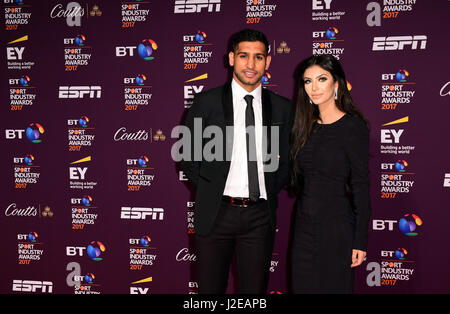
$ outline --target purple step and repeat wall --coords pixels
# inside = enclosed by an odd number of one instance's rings
[[[448,21],[450,5],[449,0],[371,0],[359,1],[329,0],[210,0],[124,1],[2,0],[1,60],[1,217],[1,293],[88,294],[100,293],[184,294],[197,293],[193,239],[195,231],[193,191],[171,157],[173,127],[181,124],[195,93],[223,84],[230,76],[226,66],[227,42],[231,34],[243,28],[257,28],[269,37],[272,65],[263,78],[263,86],[292,99],[294,88],[294,70],[301,60],[313,54],[333,54],[343,63],[351,94],[371,123],[370,172],[373,210],[367,259],[355,272],[355,293],[450,293],[448,226],[450,218],[449,114],[450,80],[448,73]],[[293,200],[284,190],[280,196],[276,242],[271,263],[269,293],[288,293],[289,254]],[[228,291],[235,292],[233,266]]]

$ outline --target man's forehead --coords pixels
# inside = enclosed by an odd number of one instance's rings
[[[265,44],[259,41],[243,41],[238,44],[236,48],[236,52],[250,52],[255,53],[266,54],[266,49]]]

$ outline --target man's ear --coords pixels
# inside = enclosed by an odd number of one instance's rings
[[[229,54],[229,64],[232,68],[234,65],[234,52],[230,51]]]
[[[266,58],[266,65],[265,70],[268,70],[271,62],[271,55],[268,55]]]

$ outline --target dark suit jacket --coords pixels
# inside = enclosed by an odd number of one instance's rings
[[[194,161],[194,144],[191,148],[191,158],[180,162],[183,171],[190,181],[196,187],[195,210],[194,218],[196,235],[207,235],[211,230],[220,207],[221,202],[230,166],[233,138],[225,136],[226,126],[233,126],[233,105],[231,83],[195,95],[192,107],[188,111],[185,124],[190,130],[192,143],[195,136],[202,137],[198,134],[194,134],[194,118],[202,118],[202,133],[206,127],[214,125],[219,127],[223,133],[223,160],[206,161],[203,156],[201,161]],[[268,126],[267,137],[271,138],[270,126],[279,126],[279,165],[277,170],[273,172],[265,172],[264,176],[269,208],[271,215],[272,228],[276,226],[276,209],[278,205],[277,195],[287,183],[288,177],[288,167],[289,137],[293,121],[292,106],[290,100],[263,88],[262,93],[262,114],[263,126]],[[202,141],[202,147],[211,140],[207,138]],[[274,144],[268,141],[269,151]],[[225,158],[228,150],[229,157]]]

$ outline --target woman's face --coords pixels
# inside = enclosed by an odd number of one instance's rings
[[[335,91],[338,87],[338,81],[334,82],[333,78],[330,72],[327,71],[317,65],[313,65],[305,70],[303,77],[305,91],[313,103],[320,106],[320,105],[334,103]]]

